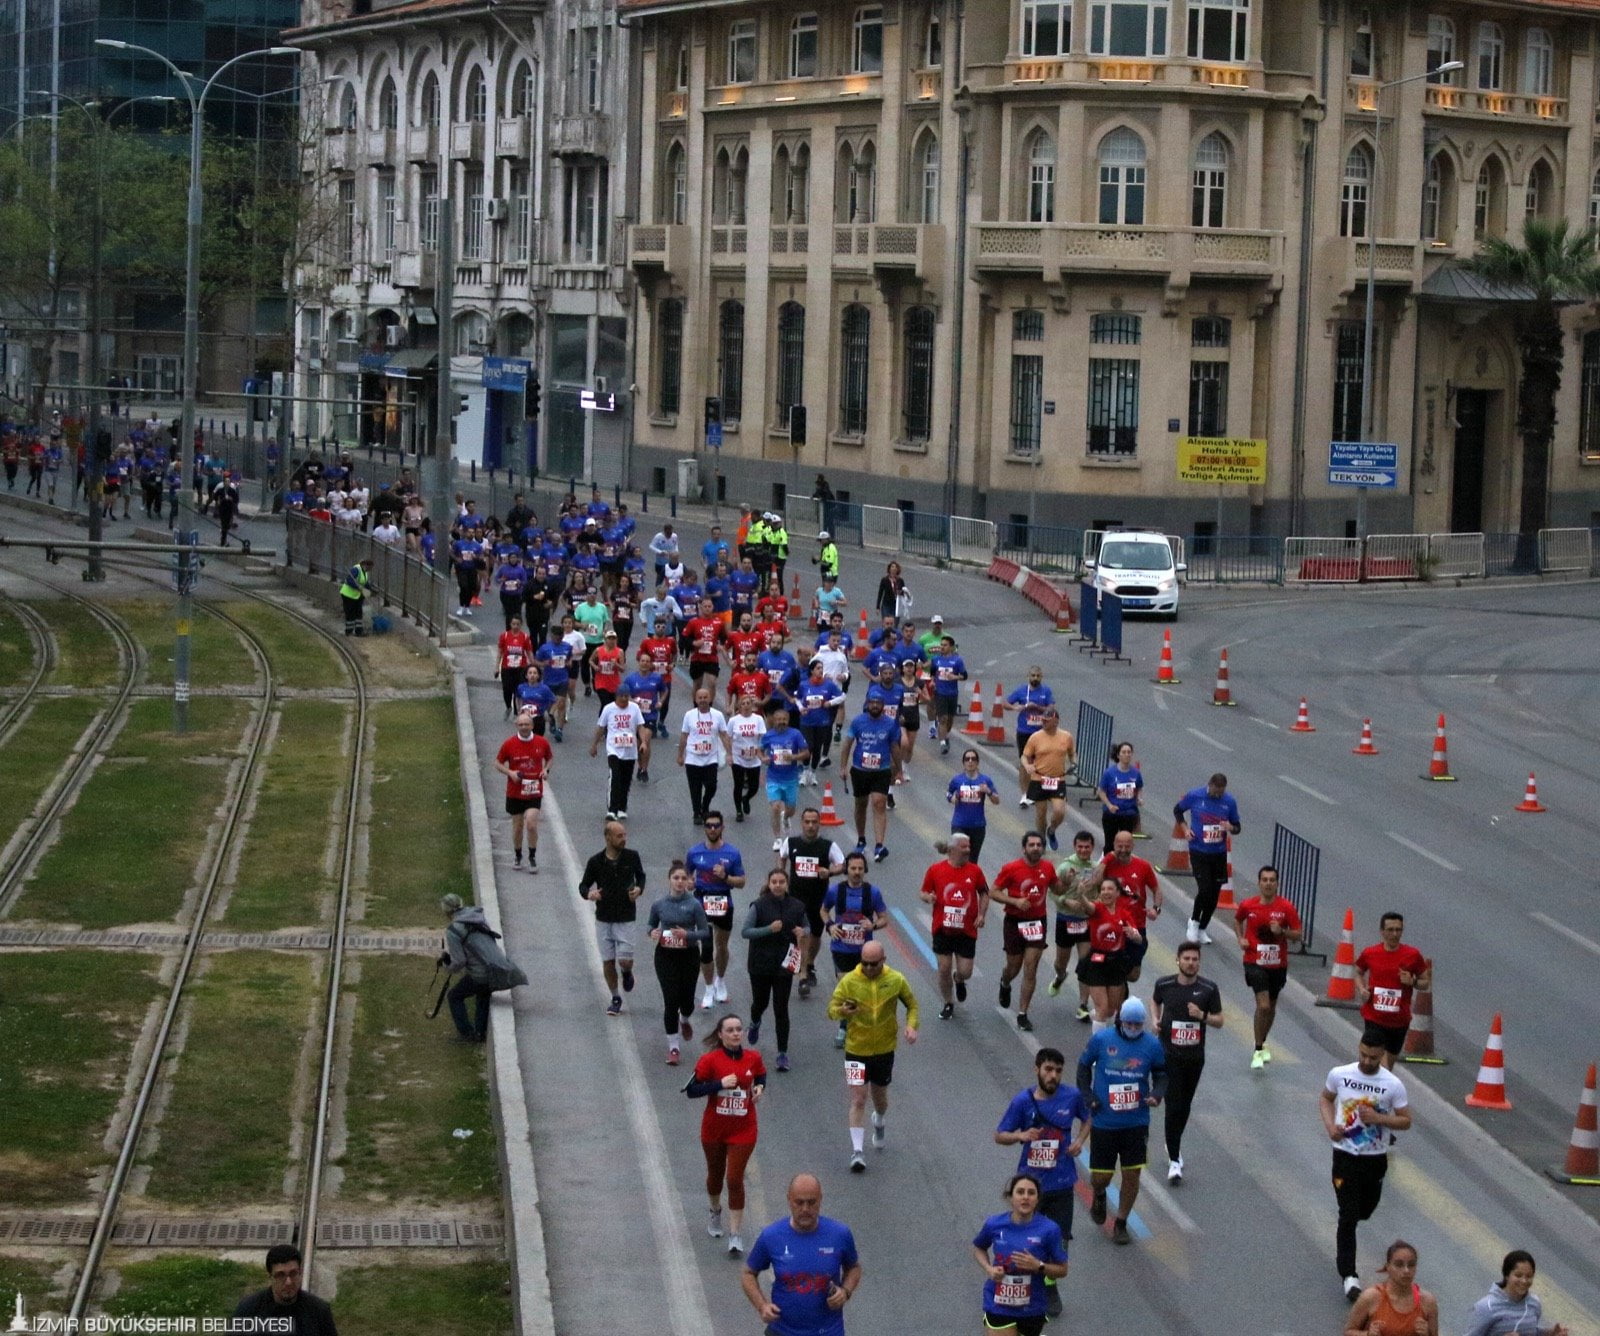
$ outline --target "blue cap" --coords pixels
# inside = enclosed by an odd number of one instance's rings
[[[1130,996],[1123,1003],[1120,1009],[1119,1018],[1121,1022],[1132,1024],[1134,1023],[1143,1024],[1147,1023],[1147,1013],[1144,1003],[1136,997]]]

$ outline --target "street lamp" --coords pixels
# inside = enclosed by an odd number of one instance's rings
[[[100,38],[94,44],[109,49],[139,53],[159,61],[180,82],[191,108],[190,174],[187,207],[183,371],[183,388],[179,448],[181,477],[174,518],[181,546],[186,527],[182,520],[194,474],[194,435],[197,393],[199,240],[202,215],[201,162],[205,103],[210,92],[225,71],[246,60],[263,57],[300,54],[297,48],[282,46],[265,47],[238,54],[221,64],[203,84],[198,76],[179,69],[168,57],[152,48],[116,39]],[[180,549],[178,630],[174,658],[174,730],[179,733],[187,732],[189,684],[188,667],[192,613],[192,569],[187,556]]]
[[[1366,219],[1368,262],[1363,339],[1362,408],[1362,436],[1364,442],[1372,443],[1375,432],[1375,407],[1372,390],[1377,242],[1376,212],[1381,208],[1379,185],[1382,155],[1380,148],[1382,94],[1387,90],[1422,79],[1429,80],[1464,69],[1464,62],[1452,59],[1432,69],[1376,85],[1373,90],[1372,111],[1373,165],[1370,199]],[[1364,485],[1357,488],[1357,538],[1366,537],[1366,489]]]

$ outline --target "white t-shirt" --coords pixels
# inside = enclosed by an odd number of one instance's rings
[[[598,725],[606,730],[605,754],[627,760],[637,760],[639,734],[644,725],[643,712],[637,704],[631,701],[624,707],[614,702],[606,705],[601,712]]]
[[[844,650],[825,647],[816,651],[812,661],[822,663],[824,677],[842,686],[850,671],[850,661]]]
[[[685,763],[691,765],[721,765],[727,757],[723,739],[728,731],[728,722],[723,712],[715,708],[705,712],[691,708],[684,713],[680,726],[681,735],[684,740]]]
[[[734,765],[747,768],[760,766],[762,762],[760,740],[768,730],[764,719],[758,713],[747,716],[736,714],[727,719],[727,726]]]
[[[578,678],[576,661],[581,660],[587,649],[587,643],[581,630],[576,629],[565,634],[562,638],[574,657],[575,662],[572,666],[572,675],[574,681]]]
[[[1362,1072],[1356,1062],[1333,1068],[1328,1074],[1324,1089],[1334,1095],[1336,1125],[1347,1130],[1347,1134],[1335,1147],[1353,1155],[1386,1155],[1394,1136],[1387,1127],[1360,1123],[1357,1110],[1364,1103],[1387,1115],[1407,1107],[1409,1097],[1401,1080],[1390,1071],[1381,1068],[1372,1076]]]
[[[372,537],[377,541],[386,545],[397,545],[401,542],[402,536],[398,527],[391,522],[373,528]]]

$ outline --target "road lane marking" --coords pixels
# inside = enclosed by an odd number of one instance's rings
[[[892,906],[890,910],[891,916],[899,922],[908,941],[914,946],[931,969],[937,973],[938,961],[930,945],[924,942],[909,916],[897,906]]]
[[[1600,944],[1541,912],[1535,911],[1529,915],[1535,920],[1595,955],[1600,957]]]
[[[1223,752],[1230,753],[1234,750],[1231,746],[1227,745],[1196,728],[1188,727],[1187,732]]]
[[[1281,725],[1258,716],[1247,716],[1251,721],[1277,731],[1281,731]]]
[[[1461,872],[1461,868],[1413,841],[1394,831],[1388,831],[1386,835],[1397,843],[1441,867],[1448,872],[1457,873]]]
[[[1156,705],[1161,712],[1167,712],[1169,708],[1167,701],[1164,695],[1159,692],[1153,693]]]
[[[1307,785],[1289,776],[1280,774],[1276,777],[1282,782],[1328,805],[1338,806],[1338,801]]]

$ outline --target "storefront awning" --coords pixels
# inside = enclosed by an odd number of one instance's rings
[[[402,349],[395,353],[385,368],[385,375],[396,377],[420,377],[426,372],[437,367],[437,349]]]

